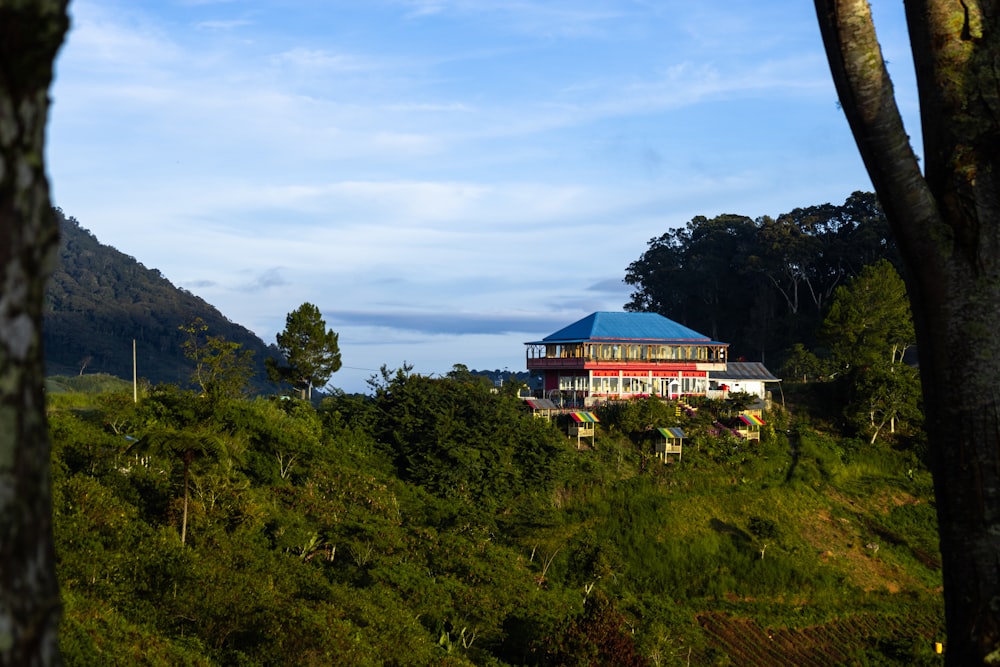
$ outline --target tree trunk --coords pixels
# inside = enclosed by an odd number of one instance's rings
[[[50,452],[45,411],[43,354],[41,346],[42,306],[46,280],[56,260],[58,228],[51,206],[43,161],[45,129],[53,62],[68,26],[65,1],[0,0],[0,537],[0,666],[36,666],[60,664],[57,639],[60,605],[56,578],[51,515]]]
[[[182,545],[186,545],[186,531],[188,515],[189,491],[189,472],[191,460],[193,459],[193,452],[185,452],[183,459],[183,489],[182,516],[181,539]]]
[[[948,665],[998,664],[1000,658],[1000,395],[996,383],[1000,370],[1000,93],[996,63],[1000,58],[1000,5],[978,0],[908,0],[905,4],[919,88],[925,153],[925,174],[921,174],[898,112],[866,0],[815,0],[820,26],[840,100],[903,257],[919,349],[921,377],[936,494],[944,577]]]

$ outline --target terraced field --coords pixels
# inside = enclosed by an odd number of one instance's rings
[[[934,643],[941,638],[940,620],[931,610],[925,615],[891,618],[870,614],[861,614],[822,625],[800,628],[764,628],[752,619],[742,618],[723,613],[706,613],[698,615],[698,621],[713,646],[725,654],[734,664],[743,667],[773,667],[777,665],[794,665],[798,667],[822,667],[857,664],[866,656],[863,664],[921,664],[935,657]],[[877,655],[879,660],[870,660]]]

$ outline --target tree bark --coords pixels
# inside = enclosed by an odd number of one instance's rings
[[[44,142],[53,62],[68,27],[65,1],[0,0],[0,666],[35,666],[61,664],[57,640],[60,607],[53,548],[49,464],[50,450],[45,412],[43,356],[41,346],[42,307],[45,282],[56,260],[58,228],[51,206],[44,164]]]
[[[189,491],[189,477],[190,465],[194,457],[193,451],[188,451],[183,454],[183,508],[182,517],[181,540],[182,545],[186,545],[186,531],[188,515]]]
[[[866,166],[903,256],[915,325],[935,487],[943,563],[948,665],[1000,664],[1000,406],[997,379],[1000,375],[1000,85],[1000,6],[986,0],[906,0],[905,5],[920,95],[925,171],[922,175],[896,106],[892,88],[876,37],[867,0],[815,0],[820,26],[839,97]]]

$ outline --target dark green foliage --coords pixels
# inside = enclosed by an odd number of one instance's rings
[[[110,667],[132,667],[136,665],[146,665],[152,667],[210,667],[215,664],[207,655],[206,649],[196,637],[165,637],[159,630],[95,597],[80,596],[74,589],[63,586],[64,619],[60,629],[60,647],[66,667],[91,667],[95,665],[106,665]]]
[[[304,400],[263,398],[213,401],[170,386],[154,387],[134,406],[129,395],[52,396],[54,518],[66,616],[62,638],[67,664],[242,665],[536,665],[757,664],[735,644],[705,630],[698,620],[705,612],[755,619],[764,628],[831,628],[867,613],[901,621],[871,634],[853,653],[862,661],[903,664],[940,634],[940,571],[928,474],[908,453],[854,444],[801,425],[753,444],[708,434],[725,403],[702,402],[697,413],[678,417],[672,406],[637,400],[603,425],[596,449],[579,450],[563,431],[525,410],[519,400],[472,375],[432,380],[403,370],[384,373],[371,398],[331,394],[317,409]],[[215,439],[221,447],[190,462],[188,544],[181,544],[184,447],[141,454],[129,444],[165,431]],[[661,409],[692,435],[682,461],[666,465],[648,456],[648,441],[626,438],[624,425],[659,422]],[[900,593],[876,593],[891,583]]]
[[[284,361],[281,365],[274,359],[267,360],[268,376],[275,382],[286,382],[299,390],[303,399],[311,399],[312,389],[324,387],[332,376],[342,366],[337,333],[327,329],[318,307],[310,303],[305,303],[286,316],[286,328],[277,335],[277,344]]]
[[[674,425],[677,421],[675,404],[665,402],[655,397],[648,397],[621,401],[608,402],[598,407],[597,414],[603,426],[616,429],[634,438],[656,428]]]
[[[717,340],[730,342],[732,358],[779,359],[798,342],[808,349],[815,348],[817,330],[835,289],[865,266],[886,258],[898,267],[899,258],[885,218],[873,193],[855,192],[840,207],[828,204],[793,210],[774,219],[765,216],[757,219],[728,214],[710,219],[697,215],[685,227],[677,228],[649,241],[647,251],[627,268],[625,282],[636,288],[626,310],[658,312]]]
[[[845,285],[836,288],[820,332],[831,351],[835,369],[840,372],[880,364],[896,364],[903,360],[906,350],[915,344],[915,335],[905,285],[890,261],[882,260],[864,268]]]
[[[779,534],[779,528],[775,521],[763,517],[753,516],[748,519],[748,529],[755,537],[761,540],[776,539]]]
[[[540,664],[567,666],[582,666],[599,665],[611,667],[645,667],[649,661],[637,652],[633,636],[628,629],[628,621],[623,614],[616,609],[613,603],[600,594],[585,604],[584,612],[576,617],[566,619],[562,626],[544,638],[544,642],[537,642],[537,649],[544,657]]]
[[[828,368],[829,364],[820,359],[815,353],[809,350],[801,343],[795,343],[788,352],[780,371],[781,376],[795,382],[804,382],[814,381],[828,375]]]
[[[242,396],[247,392],[254,369],[253,350],[244,350],[242,345],[235,342],[227,341],[221,336],[207,335],[208,327],[200,317],[179,328],[189,336],[181,345],[186,357],[196,365],[191,378],[191,383],[200,388],[202,395],[214,401],[226,398],[236,398]]]
[[[393,459],[402,478],[425,488],[441,497],[461,501],[468,512],[490,514],[511,504],[518,495],[550,492],[567,452],[564,440],[546,422],[533,418],[515,397],[492,391],[489,385],[474,379],[434,379],[398,371],[394,376],[386,374],[386,381],[375,391],[374,404],[380,416],[374,434],[380,446]]]
[[[101,243],[74,219],[55,209],[60,225],[60,260],[47,285],[44,316],[44,347],[48,374],[79,375],[85,373],[103,373],[132,380],[132,343],[136,342],[138,375],[154,383],[188,383],[194,366],[184,355],[181,346],[188,336],[178,328],[200,317],[213,334],[254,354],[252,385],[256,391],[269,387],[263,361],[274,354],[255,334],[229,320],[204,300],[172,284],[158,270],[146,268],[135,259]]]

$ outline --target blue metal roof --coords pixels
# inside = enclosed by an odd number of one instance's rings
[[[619,341],[641,340],[648,341],[688,341],[711,342],[708,337],[658,314],[643,312],[596,312],[544,338],[541,343],[575,342],[598,339],[602,340]]]

